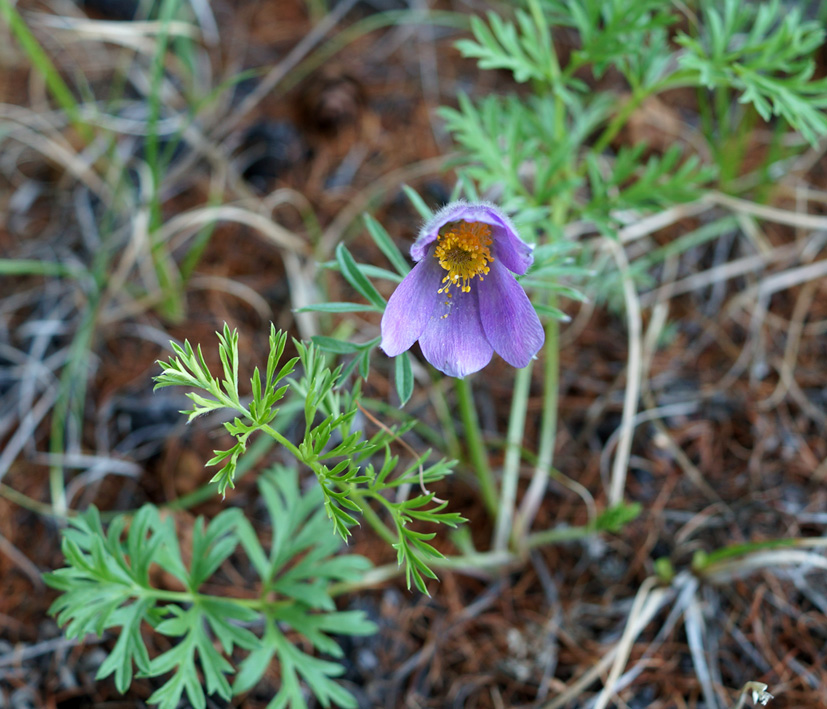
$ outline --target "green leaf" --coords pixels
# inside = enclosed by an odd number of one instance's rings
[[[360,351],[361,346],[357,344],[329,337],[321,336],[313,336],[312,341],[316,345],[322,350],[334,354],[352,354]]]
[[[359,269],[351,254],[344,245],[340,243],[337,247],[335,252],[337,262],[339,265],[341,273],[351,286],[379,310],[384,310],[386,304],[385,301],[375,288]]]
[[[400,406],[404,406],[408,401],[413,393],[414,381],[409,352],[404,352],[395,358],[395,376],[396,388],[400,401]]]
[[[595,528],[599,530],[608,531],[615,533],[620,532],[626,525],[633,521],[640,515],[642,508],[641,504],[636,503],[620,503],[604,510],[595,521]]]
[[[263,641],[241,663],[233,685],[233,694],[239,694],[249,691],[261,680],[276,653],[276,648],[270,630],[269,623]]]
[[[345,302],[329,302],[327,303],[322,303],[306,306],[295,310],[296,313],[311,312],[340,313],[362,312],[371,311],[380,311],[383,309],[374,305]]]
[[[0,259],[0,276],[36,275],[81,278],[88,274],[82,267],[50,261],[30,259]]]
[[[405,184],[403,184],[401,188],[423,220],[429,220],[433,215],[433,210],[430,209],[416,190]]]
[[[120,609],[117,615],[117,620],[122,627],[120,635],[111,653],[101,665],[96,675],[96,679],[102,679],[114,673],[115,677],[115,684],[119,692],[125,693],[132,682],[132,666],[133,660],[140,671],[147,671],[150,664],[149,656],[141,635],[141,626],[153,604],[153,599],[141,599],[135,603]]]
[[[722,8],[720,3],[704,2],[700,38],[695,38],[683,33],[678,33],[677,42],[686,49],[678,58],[681,68],[696,75],[698,83],[712,89],[730,88],[740,93],[739,102],[752,104],[765,121],[774,116],[781,116],[813,146],[827,131],[827,79],[813,79],[815,66],[814,53],[823,42],[826,30],[817,22],[805,19],[800,8],[775,0],[762,3],[742,3],[737,0],[724,0]],[[718,116],[718,120],[726,120],[727,116]]]
[[[218,568],[232,553],[239,542],[235,532],[238,518],[241,513],[239,509],[227,509],[219,513],[209,524],[205,530],[203,518],[198,518],[193,528],[192,549],[192,561],[189,576],[189,585],[191,590],[196,591]]]
[[[402,277],[406,276],[410,271],[410,266],[384,227],[371,216],[367,213],[362,216],[366,226],[374,242],[386,257],[391,264]],[[407,185],[402,188],[406,189]]]
[[[389,280],[396,283],[402,282],[403,276],[393,271],[373,265],[357,263],[357,267],[362,274],[371,279],[378,279]],[[338,262],[334,260],[317,264],[320,268],[340,271]]]
[[[543,38],[535,31],[531,18],[521,10],[517,10],[515,14],[521,27],[519,32],[514,24],[504,20],[492,12],[487,13],[488,25],[478,17],[472,16],[471,27],[475,40],[461,40],[456,43],[456,47],[464,57],[477,58],[480,69],[505,69],[513,73],[515,81],[522,83],[532,80],[547,82],[553,82],[555,77],[548,62],[543,63]]]
[[[142,677],[169,676],[147,701],[164,709],[175,709],[182,700],[192,707],[207,707],[207,694],[225,699],[254,687],[276,655],[284,681],[278,702],[304,702],[304,682],[322,705],[356,706],[350,694],[333,680],[344,671],[340,664],[314,657],[296,648],[278,628],[276,622],[290,626],[318,650],[338,658],[343,654],[333,635],[372,633],[376,627],[360,612],[337,613],[330,591],[331,584],[361,578],[371,563],[360,556],[338,554],[342,543],[335,537],[321,503],[324,497],[318,485],[302,493],[295,469],[277,468],[263,474],[259,487],[272,524],[272,541],[268,552],[264,550],[252,526],[237,508],[225,509],[207,524],[198,518],[192,530],[192,560],[189,570],[184,566],[171,517],[161,520],[156,507],[146,506],[135,514],[124,538],[128,516],[119,514],[105,530],[95,507],[71,520],[62,540],[67,566],[47,575],[47,583],[62,591],[51,610],[73,638],[120,628],[120,636],[99,670],[99,677],[113,675],[119,691],[126,691],[133,678],[133,662]],[[241,545],[265,590],[259,598],[240,599],[195,593]],[[160,595],[150,587],[147,570],[154,562],[171,571],[192,590]],[[170,639],[169,648],[151,661],[141,632],[148,626]],[[331,481],[339,474],[358,481],[358,469],[346,460],[331,469]],[[250,652],[232,686],[229,677],[236,671],[229,660],[238,648]],[[335,491],[339,505],[359,508],[340,491]],[[327,417],[334,428],[349,412]],[[250,628],[264,626],[264,637],[260,639]],[[356,432],[345,438],[355,445],[362,433]]]

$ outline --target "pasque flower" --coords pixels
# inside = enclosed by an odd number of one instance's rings
[[[493,204],[458,201],[445,206],[425,224],[411,250],[411,255],[417,263],[391,296],[381,322],[381,348],[390,356],[396,356],[407,350],[418,340],[424,357],[435,367],[449,376],[461,378],[485,367],[495,351],[513,367],[525,367],[544,343],[544,332],[530,301],[513,274],[523,275],[533,261],[532,248],[522,240],[508,217]]]

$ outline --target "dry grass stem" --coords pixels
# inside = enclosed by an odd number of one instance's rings
[[[622,247],[612,240],[607,240],[606,244],[614,257],[621,276],[627,316],[628,338],[628,357],[626,371],[626,386],[623,407],[623,412],[616,455],[612,468],[608,499],[609,505],[616,505],[623,501],[626,476],[634,431],[634,419],[639,399],[642,370],[642,321],[640,303],[629,269],[629,265]]]

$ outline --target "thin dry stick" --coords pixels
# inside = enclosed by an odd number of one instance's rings
[[[708,286],[721,281],[725,281],[764,268],[772,263],[787,262],[799,257],[806,247],[796,243],[779,247],[767,254],[756,254],[741,258],[692,275],[667,286],[651,291],[640,297],[641,306],[647,307],[666,298],[670,298]]]
[[[438,172],[455,155],[450,154],[428,159],[392,171],[379,177],[364,189],[349,199],[347,206],[340,211],[323,233],[316,251],[317,260],[325,260],[332,253],[336,246],[340,242],[345,231],[352,223],[369,205],[373,200],[385,193],[413,180]]]
[[[680,597],[678,603],[682,604],[687,597],[692,598],[698,582],[691,576],[682,574],[675,578],[673,586],[668,588],[657,588],[658,579],[650,576],[641,584],[629,614],[629,619],[620,640],[615,646],[616,655],[611,670],[602,690],[595,703],[593,709],[605,709],[616,690],[617,683],[628,660],[634,643],[645,627],[673,595],[676,589],[680,589]]]
[[[375,417],[357,402],[357,406],[362,413],[372,422],[390,435],[404,447],[415,459],[419,459],[420,457],[413,448],[396,433]],[[427,489],[424,482],[424,468],[421,462],[419,465],[419,484],[421,490],[424,495],[428,495],[432,494]],[[433,500],[439,503],[445,503],[446,501],[435,496],[431,500]]]
[[[791,287],[827,276],[827,259],[771,275],[747,289],[735,298],[727,310],[731,312],[740,307],[755,305],[750,321],[750,331],[752,343],[757,343],[757,338],[760,333],[760,327],[767,312],[770,296],[777,292]],[[747,344],[736,362],[722,379],[716,385],[718,389],[726,389],[738,378],[747,366],[757,344],[750,348]],[[796,388],[795,381],[789,383],[791,393]]]
[[[696,412],[699,407],[699,402],[691,401],[676,402],[659,407],[654,406],[645,410],[637,412],[632,419],[631,428],[635,429],[642,424],[659,420],[666,417],[687,415]],[[607,473],[609,460],[613,448],[624,430],[622,425],[609,436],[600,455],[600,464],[601,474]]]
[[[35,431],[40,422],[52,408],[58,397],[58,387],[54,386],[48,389],[22,420],[19,427],[8,441],[0,454],[0,481],[2,479],[19,453],[28,441],[33,440]]]
[[[16,129],[8,132],[8,136],[32,148],[54,163],[62,166],[101,198],[105,203],[110,203],[112,199],[110,187],[101,180],[88,161],[81,157],[55,133],[53,138],[31,130],[26,126],[20,126]]]
[[[36,590],[41,591],[45,589],[45,585],[42,579],[40,571],[34,563],[3,535],[0,535],[0,552],[8,557],[30,580]]]
[[[595,664],[552,701],[542,707],[545,709],[561,709],[577,697],[614,663],[621,659],[620,671],[625,664],[626,658],[619,658],[618,653],[622,652],[622,647],[628,635],[632,643],[655,615],[674,593],[671,588],[651,590],[656,583],[654,576],[643,581],[636,597],[622,638]],[[608,679],[603,693],[610,687]],[[618,670],[616,679],[621,675]],[[609,692],[607,699],[611,696]]]
[[[629,272],[629,265],[623,248],[613,240],[606,241],[616,261],[621,275],[627,315],[629,348],[627,367],[627,379],[618,447],[612,470],[608,499],[609,505],[616,505],[622,502],[634,428],[634,419],[638,403],[640,388],[642,349],[642,322],[640,304],[633,280]]]
[[[70,33],[82,41],[95,41],[121,45],[132,48],[138,46],[138,38],[151,37],[163,33],[171,37],[186,37],[192,39],[198,39],[198,28],[190,22],[175,20],[162,21],[156,20],[124,22],[120,21],[94,20],[86,18],[73,18],[65,16],[58,16],[35,12],[27,14],[33,25]],[[152,43],[149,48],[155,49]]]
[[[212,275],[210,276],[195,276],[190,279],[188,285],[190,289],[196,290],[221,291],[234,296],[250,305],[264,322],[273,318],[273,311],[268,301],[264,298],[254,289],[234,279]]]
[[[688,643],[692,660],[696,675],[701,685],[702,691],[708,709],[719,709],[718,698],[713,686],[711,673],[704,646],[706,630],[699,599],[693,595],[690,599],[685,612],[685,626]]]
[[[314,280],[315,264],[312,260],[304,261],[295,253],[288,251],[283,251],[282,256],[289,287],[290,299],[294,312],[294,320],[302,339],[307,340],[318,334],[320,329],[318,312],[295,312],[312,304],[317,303],[319,299]]]
[[[763,280],[757,287],[759,297],[767,297],[777,292],[814,280],[827,276],[827,258],[816,262],[771,275]],[[750,291],[746,291],[742,297],[746,296]]]
[[[758,402],[759,409],[766,411],[775,407],[785,398],[794,380],[794,372],[804,325],[804,321],[812,304],[819,284],[815,282],[809,282],[803,288],[795,304],[792,316],[787,331],[787,339],[784,354],[779,371],[780,377],[777,385],[772,394],[762,401]]]
[[[735,212],[745,213],[771,222],[813,230],[827,230],[827,217],[800,213],[758,204],[713,191],[704,198],[715,204],[726,207]]]
[[[618,233],[618,239],[623,245],[657,232],[666,227],[681,221],[689,217],[696,216],[712,209],[715,205],[708,200],[702,199],[697,201],[675,206],[658,213],[642,218],[623,228]],[[589,234],[595,234],[599,231],[594,224],[589,222],[579,221],[567,225],[564,230],[565,237],[572,240],[584,237]],[[595,240],[601,240],[603,236],[591,237]]]
[[[150,208],[153,180],[149,167],[143,162],[137,164],[136,172],[139,179],[140,193],[140,200],[132,210],[130,237],[116,268],[109,276],[103,300],[107,302],[112,298],[128,292],[124,285],[135,265],[138,265],[144,278],[144,284],[148,292],[156,292],[158,288],[157,278],[151,264],[149,228],[150,220]]]
[[[181,214],[171,219],[163,225],[157,236],[158,241],[165,243],[171,239],[176,233],[194,230],[206,225],[221,221],[228,221],[243,224],[256,230],[279,247],[302,254],[307,249],[304,241],[291,232],[272,221],[269,217],[249,209],[230,205],[223,205],[211,207],[201,207]]]
[[[666,324],[669,311],[669,298],[665,297],[653,306],[650,322],[645,335],[644,346],[642,380],[642,399],[648,410],[656,410],[656,403],[652,394],[647,374],[662,331]],[[659,435],[655,442],[660,446],[667,448],[686,476],[712,501],[723,503],[713,488],[708,484],[700,470],[692,462],[682,449],[674,440],[659,416],[651,419]],[[678,267],[678,257],[672,256],[665,262],[663,280],[667,285],[660,291],[668,293],[669,284],[673,284]]]
[[[246,115],[252,111],[278,84],[323,38],[330,30],[334,28],[353,6],[357,0],[345,0],[336,5],[333,10],[320,21],[291,51],[286,57],[265,76],[255,89],[230,116],[223,121],[213,137],[215,141],[220,140],[231,133]]]

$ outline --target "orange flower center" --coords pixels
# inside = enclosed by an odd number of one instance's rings
[[[435,255],[447,275],[442,279],[443,287],[437,292],[450,294],[447,290],[453,285],[461,292],[470,292],[470,281],[478,276],[481,282],[489,272],[489,263],[493,261],[489,248],[492,242],[490,225],[479,222],[470,223],[462,221],[447,224],[440,229]]]

